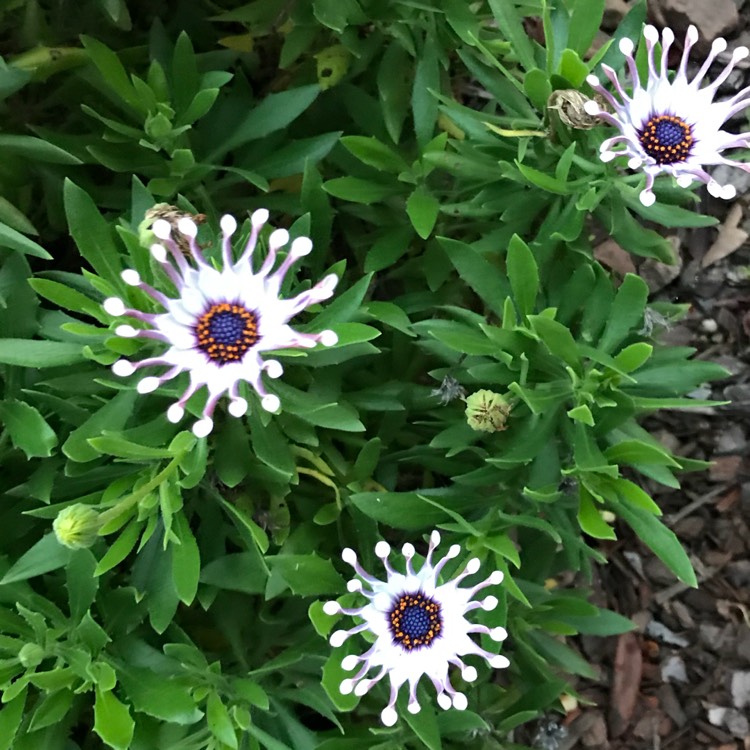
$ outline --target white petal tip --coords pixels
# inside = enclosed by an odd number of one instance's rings
[[[654,193],[650,190],[643,190],[639,195],[640,202],[647,207],[652,206],[655,202],[656,198]]]
[[[387,558],[390,553],[391,549],[389,544],[385,541],[381,541],[376,544],[375,548],[375,552],[376,556],[382,559]]]
[[[502,571],[493,571],[493,573],[489,576],[489,580],[490,584],[494,585],[498,585],[502,583],[504,579],[504,575]]]
[[[359,579],[351,579],[346,583],[347,590],[351,593],[362,591],[363,586]]]
[[[624,38],[620,40],[618,47],[621,53],[628,56],[632,55],[634,48],[634,44],[632,40],[628,38]]]
[[[415,701],[408,704],[407,709],[409,713],[414,715],[420,713],[421,707],[419,703]]]
[[[635,170],[640,168],[643,162],[641,158],[637,156],[632,156],[628,161],[628,168]]]
[[[153,376],[149,376],[142,379],[137,385],[137,389],[138,393],[142,394],[146,394],[155,391],[159,387],[160,383],[159,378]]]
[[[165,248],[161,245],[157,244],[153,244],[150,248],[151,255],[157,262],[162,263],[166,262],[167,256],[167,252]]]
[[[193,220],[187,217],[183,217],[178,220],[177,227],[182,234],[191,238],[196,238],[198,230],[197,226]]]
[[[122,377],[126,377],[133,374],[136,370],[136,367],[130,362],[126,360],[119,360],[112,365],[112,370],[115,375]]]
[[[121,316],[125,314],[125,306],[122,300],[118,298],[113,297],[105,299],[103,303],[103,309],[110,315],[117,317]]]
[[[348,631],[342,630],[338,630],[333,633],[330,638],[329,642],[332,647],[336,648],[341,646],[347,640],[348,636]]]
[[[115,331],[116,335],[125,338],[132,338],[137,337],[138,333],[137,329],[129,325],[125,324],[116,327]]]
[[[717,37],[712,44],[712,50],[715,52],[721,52],[725,51],[727,47],[727,40],[721,37]]]
[[[450,559],[457,557],[461,553],[461,548],[459,544],[453,544],[446,553],[446,557]]]
[[[173,404],[168,408],[167,413],[167,419],[172,423],[176,423],[180,421],[184,416],[185,411],[183,407],[178,404]]]
[[[612,161],[618,155],[617,152],[602,149],[600,152],[600,158],[602,162],[607,163]]]
[[[592,87],[596,87],[600,86],[600,80],[597,76],[592,74],[593,75],[588,75],[586,78],[586,82]]]
[[[141,283],[141,279],[139,273],[133,269],[127,269],[121,272],[121,278],[127,285],[132,286],[137,286]]]
[[[264,368],[269,378],[275,379],[279,377],[283,374],[283,368],[280,362],[276,360],[267,360],[264,364]]]
[[[276,249],[283,247],[289,241],[289,234],[287,230],[281,228],[273,231],[269,238],[269,247]]]
[[[296,238],[292,243],[291,248],[291,254],[297,257],[302,257],[308,255],[312,250],[313,244],[311,239],[305,236]]]
[[[357,683],[354,687],[354,694],[359,697],[364,696],[368,692],[370,688],[372,683],[368,680],[364,680]]]
[[[323,610],[326,615],[332,616],[341,612],[341,608],[338,602],[334,601],[327,601],[323,606]]]
[[[385,708],[381,713],[381,719],[382,723],[386,726],[394,726],[397,721],[397,712],[392,708]]]
[[[402,553],[404,557],[408,559],[412,558],[415,554],[415,550],[414,546],[410,543],[405,543],[402,547]]]
[[[733,52],[732,56],[734,61],[738,61],[747,57],[750,52],[747,47],[741,46],[736,48]]]
[[[171,226],[168,221],[161,219],[157,219],[152,226],[152,230],[155,235],[161,239],[165,240],[170,238],[171,234]]]
[[[644,27],[643,32],[644,37],[649,41],[655,44],[659,41],[659,34],[657,30],[654,26],[649,24]]]
[[[235,218],[231,215],[228,214],[221,217],[220,222],[220,226],[224,235],[228,237],[232,235],[236,231],[237,227],[237,222]]]
[[[450,698],[447,694],[443,692],[437,696],[437,703],[443,710],[447,710],[451,708],[452,703]]]
[[[349,679],[345,679],[340,683],[339,690],[342,695],[347,695],[351,694],[354,688],[353,680]]]
[[[265,395],[261,400],[261,404],[263,409],[270,412],[277,412],[280,408],[281,404],[280,400],[277,396],[273,395]]]
[[[462,678],[467,682],[473,682],[478,678],[478,674],[476,669],[471,666],[467,666],[462,672]]]
[[[256,210],[251,216],[251,224],[257,228],[262,226],[268,221],[269,217],[269,210],[262,208]]]
[[[354,550],[350,548],[344,548],[341,554],[342,560],[346,563],[350,565],[354,565],[357,561],[357,556]]]
[[[440,533],[436,530],[431,532],[430,538],[430,542],[433,547],[437,547],[441,541],[441,537]]]
[[[332,330],[325,330],[320,335],[320,341],[322,345],[328,347],[336,345],[338,342],[338,335]]]
[[[209,418],[206,418],[199,420],[193,425],[192,430],[195,436],[199,438],[203,438],[207,436],[212,431],[213,427],[213,421]]]
[[[601,112],[601,108],[598,103],[592,100],[589,100],[584,103],[584,111],[591,116],[598,116]]]
[[[228,409],[229,413],[234,417],[239,418],[243,416],[247,413],[248,407],[248,402],[243,398],[238,398],[230,402]]]
[[[483,610],[488,611],[492,611],[497,607],[498,601],[497,597],[493,596],[488,596],[482,601],[481,606]]]
[[[502,627],[498,627],[491,629],[489,634],[491,639],[497,642],[504,641],[507,637],[508,634],[506,629]]]
[[[359,662],[359,657],[350,654],[342,659],[341,664],[342,669],[346,671],[351,671],[356,667]]]
[[[691,24],[688,28],[686,35],[686,40],[693,44],[697,41],[699,37],[699,33],[697,27]]]
[[[462,693],[456,693],[453,697],[452,704],[454,708],[460,711],[466,710],[468,706],[468,700],[466,696]]]
[[[674,32],[668,27],[664,27],[662,31],[662,40],[667,43],[671,45],[675,38]]]
[[[682,188],[689,188],[692,184],[694,180],[693,176],[688,174],[680,174],[676,179],[677,184]]]
[[[497,655],[492,657],[489,661],[490,666],[496,669],[501,669],[509,667],[510,661],[505,657],[501,655]]]
[[[477,558],[473,558],[466,564],[466,572],[469,574],[474,574],[480,569],[481,565],[481,561]]]

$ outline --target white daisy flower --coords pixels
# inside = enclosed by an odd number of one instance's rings
[[[201,419],[192,426],[197,437],[208,435],[213,427],[212,415],[219,399],[226,393],[230,400],[228,410],[235,418],[246,414],[248,403],[239,393],[239,382],[247,381],[260,396],[263,409],[274,412],[280,407],[279,399],[265,390],[261,376],[263,370],[272,379],[283,373],[282,365],[275,359],[263,360],[260,355],[270,350],[294,347],[310,348],[320,343],[329,347],[337,342],[336,334],[329,330],[314,334],[298,333],[287,324],[290,319],[312,304],[330,298],[338,281],[336,274],[329,275],[310,289],[290,299],[280,299],[279,292],[285,276],[294,262],[312,251],[312,242],[307,236],[293,239],[287,255],[274,272],[278,251],[289,242],[289,233],[278,228],[269,236],[267,256],[258,272],[253,272],[252,257],[262,228],[268,220],[268,211],[260,208],[251,215],[251,232],[242,256],[234,263],[231,239],[237,228],[236,220],[227,214],[221,218],[223,267],[219,270],[206,260],[196,240],[198,230],[194,221],[186,216],[178,221],[177,230],[188,240],[193,266],[173,238],[171,224],[162,218],[154,222],[152,230],[162,243],[151,245],[151,253],[178,291],[174,299],[143,282],[135,269],[122,272],[123,281],[147,293],[165,311],[156,314],[128,308],[121,299],[114,297],[104,300],[104,309],[113,316],[125,315],[147,324],[147,330],[121,324],[115,329],[118,336],[155,339],[169,346],[161,355],[133,362],[121,358],[111,368],[116,375],[128,376],[144,367],[163,366],[170,368],[162,375],[143,377],[136,387],[140,393],[148,393],[184,372],[189,373],[189,385],[177,402],[168,409],[166,418],[175,423],[184,417],[186,401],[201,387],[206,386],[208,396]]]
[[[646,185],[640,196],[641,202],[648,207],[654,203],[655,197],[652,189],[656,175],[665,172],[674,176],[681,187],[687,187],[695,180],[707,183],[709,194],[729,200],[737,194],[733,185],[722,186],[703,169],[707,165],[729,164],[750,172],[750,164],[733,161],[722,156],[724,149],[750,147],[750,131],[734,135],[721,129],[726,121],[750,105],[750,87],[745,88],[727,100],[715,102],[714,98],[720,85],[725,81],[738,61],[749,55],[747,47],[737,47],[723,71],[708,85],[702,86],[708,70],[719,54],[726,50],[727,42],[721,38],[714,40],[710,53],[691,82],[686,75],[689,52],[699,37],[695,25],[687,30],[680,66],[670,82],[667,67],[668,54],[675,37],[670,28],[664,28],[661,37],[662,51],[660,60],[656,60],[655,47],[660,40],[656,27],[646,25],[644,34],[648,55],[648,78],[644,87],[641,83],[633,55],[634,45],[630,39],[622,39],[618,46],[626,58],[632,85],[632,95],[626,93],[612,68],[602,64],[603,71],[614,87],[617,96],[604,89],[597,76],[588,76],[587,83],[606,99],[614,112],[606,112],[594,101],[586,102],[585,109],[587,113],[598,116],[620,130],[621,134],[603,141],[600,152],[601,159],[606,162],[618,156],[628,156],[628,167],[636,169],[642,168],[646,175]]]
[[[411,564],[416,550],[410,543],[401,548],[406,564],[406,575],[399,573],[389,563],[390,546],[382,541],[375,546],[375,553],[383,562],[387,575],[386,581],[377,580],[360,566],[355,551],[346,548],[341,558],[355,569],[357,576],[346,585],[350,592],[360,591],[369,601],[360,608],[343,608],[335,600],[324,604],[324,611],[330,615],[341,613],[361,618],[363,622],[348,630],[338,630],[331,635],[330,644],[338,648],[353,634],[369,631],[376,637],[373,646],[361,656],[349,655],[342,660],[342,667],[348,671],[362,664],[355,676],[343,680],[340,686],[342,694],[364,695],[388,673],[390,680],[390,700],[380,716],[386,726],[393,726],[397,719],[395,705],[399,689],[406,681],[409,685],[408,712],[417,713],[420,709],[416,694],[418,682],[426,674],[435,686],[438,704],[445,710],[452,706],[460,710],[467,708],[467,698],[451,685],[448,673],[449,665],[458,666],[465,681],[477,680],[477,669],[462,662],[463,655],[479,655],[495,668],[509,667],[508,658],[484,650],[469,637],[472,633],[487,634],[495,641],[503,641],[508,636],[505,628],[471,624],[465,615],[474,609],[493,610],[497,605],[498,599],[491,595],[480,601],[472,601],[473,596],[483,588],[502,583],[503,574],[496,570],[488,578],[469,588],[459,588],[459,582],[480,570],[480,561],[475,558],[468,562],[461,573],[446,583],[438,584],[439,574],[447,561],[459,555],[460,545],[453,545],[444,557],[432,565],[432,555],[440,540],[440,534],[433,530],[426,559],[418,573]],[[366,679],[368,671],[374,668],[378,672]]]

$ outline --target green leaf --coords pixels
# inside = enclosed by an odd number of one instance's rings
[[[523,315],[527,315],[534,310],[539,283],[539,277],[537,264],[529,247],[518,235],[514,234],[511,238],[507,253],[507,272],[513,292],[513,296],[520,311]]]
[[[354,136],[345,136],[340,139],[341,144],[363,163],[380,170],[397,174],[408,169],[408,164],[394,149],[380,142],[376,137]]]
[[[186,605],[192,604],[197,592],[201,569],[201,562],[199,549],[194,536],[183,513],[179,513],[174,516],[174,529],[180,543],[172,545],[172,573],[175,589],[181,601]]]
[[[598,509],[595,505],[589,492],[584,487],[580,487],[580,494],[578,516],[578,521],[583,532],[597,539],[616,539],[616,535],[611,526],[604,521]]]
[[[623,371],[627,373],[633,372],[643,365],[651,356],[653,352],[653,346],[645,342],[638,342],[626,347],[615,356],[614,359],[618,367]]]
[[[381,201],[387,197],[403,192],[403,187],[395,182],[383,183],[354,177],[349,176],[331,179],[324,183],[324,190],[335,197],[357,203],[368,205],[372,203]]]
[[[556,321],[541,315],[528,316],[530,324],[552,354],[558,357],[579,372],[581,365],[580,355],[572,335],[568,328]]]
[[[95,575],[99,576],[113,568],[125,559],[133,549],[142,531],[142,524],[136,520],[132,520],[129,524],[110,547],[98,563],[95,571]]]
[[[262,560],[257,553],[244,552],[226,555],[210,562],[201,571],[200,582],[219,588],[251,594],[262,593],[265,589],[266,581],[268,574],[262,565]]]
[[[84,360],[83,347],[77,344],[62,342],[21,339],[0,339],[0,363],[24,367],[37,368],[55,367],[77,363]]]
[[[26,687],[22,691],[11,700],[7,702],[0,712],[0,750],[13,750],[15,738],[23,716],[23,712],[26,701]]]
[[[581,86],[585,80],[589,72],[589,68],[581,59],[577,52],[570,49],[565,49],[562,53],[559,66],[559,72],[573,87],[577,88]]]
[[[100,214],[94,202],[85,191],[66,178],[64,185],[64,204],[70,232],[84,258],[88,261],[99,276],[119,285],[122,268],[119,253],[112,236],[110,225]]]
[[[28,458],[51,456],[53,447],[57,444],[57,438],[53,430],[37,410],[25,402],[13,400],[0,401],[0,420],[6,428],[15,447],[23,451]]]
[[[442,750],[442,744],[436,714],[431,704],[424,704],[421,710],[416,714],[412,714],[408,710],[402,714],[406,722],[414,732],[416,736],[420,739],[429,750]]]
[[[625,277],[617,292],[611,308],[606,326],[599,342],[599,348],[606,353],[610,353],[619,346],[626,337],[641,321],[648,298],[648,285],[638,276],[628,273]]]
[[[111,691],[103,691],[97,688],[94,710],[94,730],[107,745],[115,750],[128,750],[133,737],[135,724],[127,707],[117,699]]]
[[[142,101],[130,80],[124,67],[115,53],[95,38],[82,35],[81,40],[89,57],[96,66],[107,84],[112,88],[123,101],[139,112],[145,113],[145,107]]]
[[[98,437],[104,429],[115,430],[122,428],[132,414],[134,404],[138,396],[136,390],[122,391],[118,394],[69,435],[62,447],[63,453],[72,460],[78,462],[86,462],[98,458],[101,454],[90,445],[89,439]]]
[[[365,259],[365,272],[369,273],[379,271],[390,266],[399,260],[409,249],[410,244],[415,235],[411,226],[400,226],[388,230],[376,240],[370,248]]]
[[[325,26],[339,33],[343,33],[347,26],[368,22],[368,18],[363,12],[356,0],[313,0],[313,12],[317,20]]]
[[[68,591],[68,598],[72,622],[79,622],[95,599],[99,584],[99,579],[95,574],[96,560],[89,549],[79,549],[73,551],[66,567],[66,587]]]
[[[528,71],[536,67],[534,49],[521,21],[521,17],[515,5],[504,0],[489,0],[489,5],[504,39],[510,42],[512,50],[517,56],[523,68]]]
[[[689,558],[676,535],[662,524],[653,514],[646,510],[619,501],[609,500],[614,512],[629,524],[640,540],[650,548],[679,579],[690,586],[697,588],[697,580]]]
[[[395,143],[399,142],[403,124],[409,108],[411,87],[413,79],[413,60],[399,42],[395,40],[389,44],[384,54],[377,73],[377,86],[386,128],[390,137]]]
[[[644,464],[655,464],[679,468],[680,464],[672,458],[666,450],[639,440],[625,440],[609,447],[604,452],[605,456],[613,463]]]
[[[593,427],[595,423],[591,410],[586,404],[581,404],[567,411],[568,417],[589,426]]]
[[[601,24],[606,0],[577,0],[573,5],[570,22],[568,39],[567,43],[569,47],[577,52],[581,58],[585,56]]]
[[[438,100],[436,95],[440,90],[440,71],[436,41],[436,37],[428,32],[425,36],[422,50],[417,60],[411,99],[414,128],[418,143],[423,149],[433,136],[438,116]]]
[[[406,210],[412,224],[418,235],[423,239],[427,239],[430,235],[435,225],[439,213],[440,205],[437,199],[425,191],[424,187],[417,187],[407,200],[406,206]]]
[[[24,581],[36,576],[61,568],[67,564],[71,556],[71,550],[58,543],[55,534],[51,532],[44,536],[22,555],[11,567],[0,580],[0,584],[8,584],[20,581]]]
[[[303,113],[313,103],[320,93],[320,86],[313,84],[271,94],[251,109],[246,117],[234,130],[232,134],[221,142],[210,158],[214,159],[251,141],[259,139],[284,128]]]
[[[460,276],[481,298],[485,304],[499,316],[503,315],[503,301],[509,294],[510,288],[496,268],[492,265],[473,247],[466,243],[444,237],[439,237],[438,241]]]
[[[13,134],[0,134],[0,149],[5,154],[17,154],[31,160],[57,164],[72,165],[82,164],[81,160],[59,147],[43,139],[30,136]]]
[[[538,110],[542,111],[546,110],[548,100],[552,92],[549,77],[546,72],[538,68],[533,68],[528,71],[524,77],[524,89],[531,102]]]
[[[202,718],[203,714],[195,705],[189,687],[174,679],[167,679],[149,669],[128,666],[118,669],[118,679],[122,683],[135,710],[164,721],[182,725],[194,724]]]
[[[4,247],[15,250],[25,254],[49,260],[53,257],[43,248],[40,245],[4,223],[0,223],[0,248]]]
[[[208,727],[216,739],[234,750],[238,749],[238,743],[236,733],[228,711],[226,707],[217,693],[212,692],[208,695],[206,712]]]
[[[321,558],[314,553],[306,555],[283,554],[266,558],[273,571],[278,570],[295,595],[304,596],[317,596],[327,594],[341,594],[345,589],[345,582],[333,566],[330,560]]]

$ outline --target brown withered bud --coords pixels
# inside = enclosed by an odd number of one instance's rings
[[[139,226],[139,233],[141,244],[147,247],[151,245],[155,239],[150,228],[157,219],[165,219],[173,229],[172,237],[183,252],[189,252],[188,240],[179,231],[177,225],[179,220],[186,217],[191,219],[197,224],[204,223],[207,218],[205,214],[192,214],[177,207],[166,203],[158,203],[146,211],[144,219]]]
[[[584,107],[589,98],[577,90],[573,89],[566,89],[553,91],[547,102],[547,109],[556,111],[561,121],[569,127],[576,129],[591,129],[602,123],[601,119],[585,112]],[[607,103],[598,93],[592,97],[605,111],[609,110]]]

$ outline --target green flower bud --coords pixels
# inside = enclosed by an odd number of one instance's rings
[[[507,418],[511,409],[510,404],[500,395],[491,391],[482,389],[466,398],[466,408],[465,412],[469,426],[473,429],[479,431],[493,432],[505,430]]]
[[[41,663],[45,656],[45,650],[39,645],[35,643],[26,643],[21,649],[18,654],[18,658],[21,664],[25,668],[35,668]]]
[[[53,523],[53,529],[58,541],[63,545],[72,549],[88,548],[94,544],[98,537],[98,532],[101,525],[99,514],[94,508],[81,504],[74,504],[62,510],[55,519]]]

